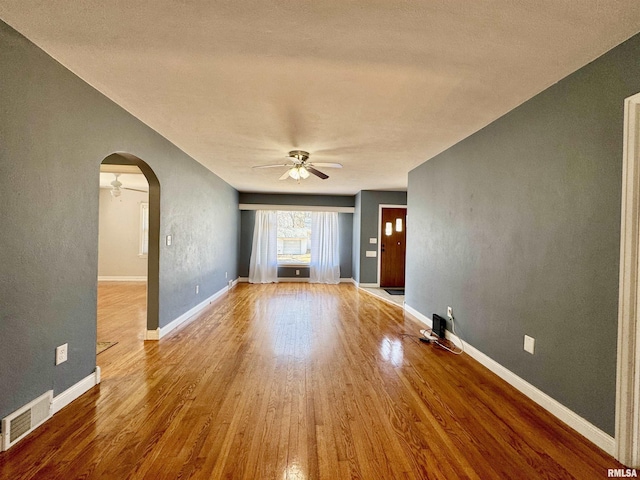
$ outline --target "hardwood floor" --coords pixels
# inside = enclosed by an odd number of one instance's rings
[[[97,337],[98,341],[120,341],[136,344],[144,339],[146,328],[146,282],[99,282],[98,289],[98,304]]]
[[[422,326],[403,316],[403,310],[346,284],[331,286],[288,283],[273,285],[239,285],[189,324],[157,342],[144,342],[144,287],[116,283],[100,289],[101,315],[98,339],[120,342],[97,357],[102,370],[102,383],[61,411],[31,435],[0,456],[0,478],[89,479],[105,478],[122,479],[459,479],[607,478],[607,469],[622,466],[466,355],[456,356],[402,334],[415,334]],[[131,296],[135,301],[126,315],[118,303],[118,299]]]

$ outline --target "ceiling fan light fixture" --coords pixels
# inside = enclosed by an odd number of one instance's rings
[[[341,163],[323,162],[316,163],[309,161],[309,153],[301,150],[291,150],[287,156],[289,163],[281,164],[259,165],[251,167],[257,169],[283,167],[288,168],[281,175],[278,180],[283,181],[291,177],[299,183],[300,181],[308,178],[312,175],[324,180],[330,177],[315,167],[338,168],[342,168]]]
[[[111,196],[114,198],[116,198],[120,196],[122,192],[120,188],[122,184],[119,180],[120,173],[114,173],[114,175],[115,179],[111,182],[112,188],[110,192]]]
[[[299,171],[298,169],[294,167],[289,170],[289,176],[295,180],[299,180],[301,176]]]

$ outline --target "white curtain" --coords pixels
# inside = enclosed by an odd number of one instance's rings
[[[318,283],[337,284],[340,280],[340,270],[339,265],[340,261],[338,216],[338,212],[312,212],[311,247],[310,283]]]
[[[249,283],[269,283],[278,281],[277,272],[277,211],[257,210],[255,216],[255,224],[254,228],[252,249],[250,261],[249,278]]]

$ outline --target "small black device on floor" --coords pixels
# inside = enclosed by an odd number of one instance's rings
[[[444,318],[434,313],[432,317],[432,333],[440,338],[445,338],[445,332],[446,322]]]

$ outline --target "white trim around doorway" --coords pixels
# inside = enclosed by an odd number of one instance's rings
[[[621,221],[619,297],[616,387],[615,458],[625,465],[632,468],[640,468],[640,323],[638,317],[640,308],[640,93],[625,99]]]

